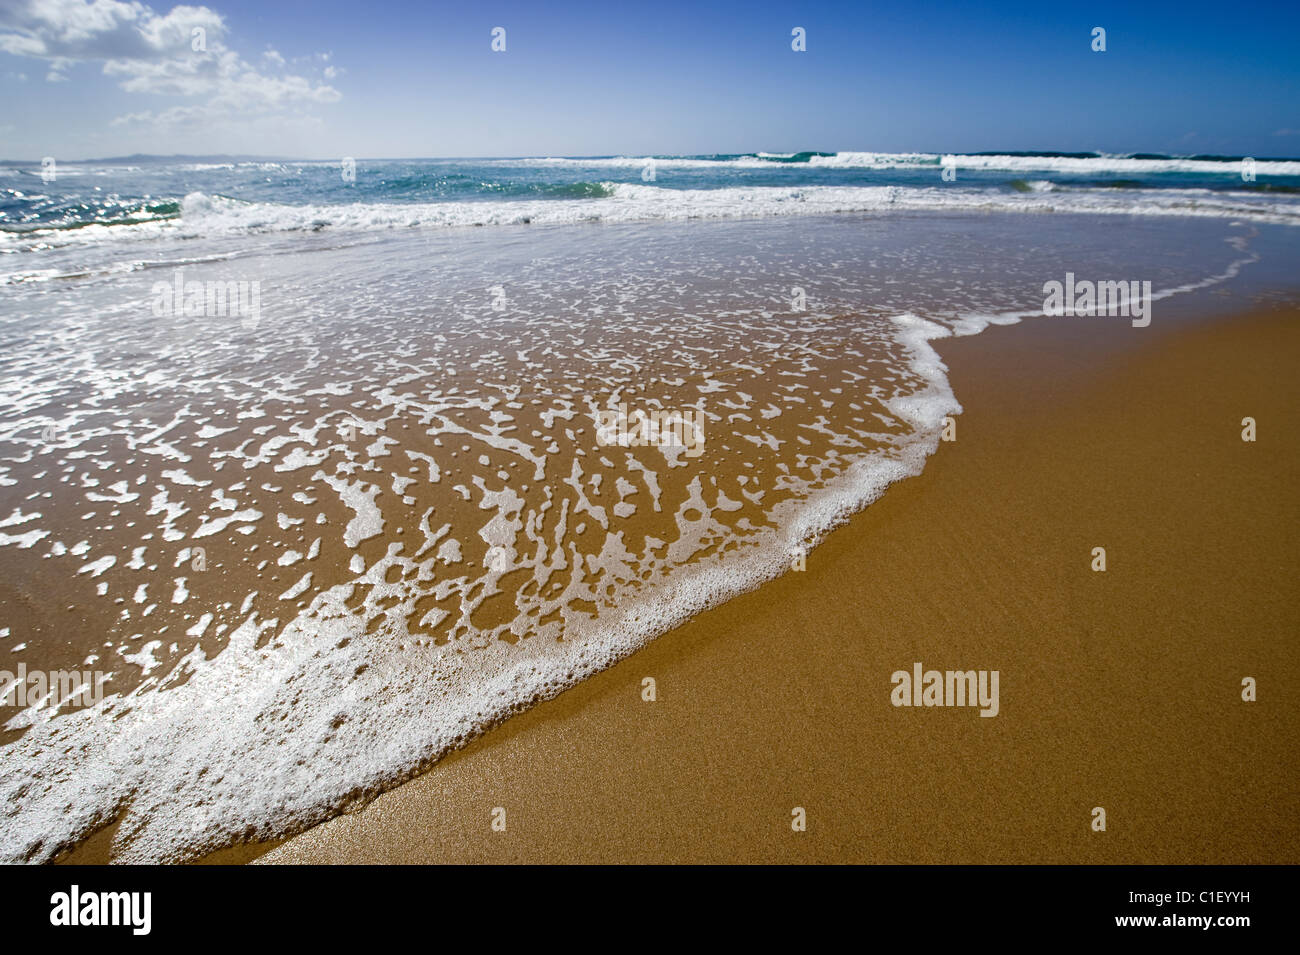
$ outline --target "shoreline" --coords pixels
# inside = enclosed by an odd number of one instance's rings
[[[440,861],[1295,862],[1300,794],[1287,779],[1297,751],[1295,705],[1284,693],[1300,669],[1284,642],[1300,617],[1300,600],[1285,587],[1296,569],[1295,439],[1284,430],[1300,403],[1285,368],[1298,340],[1293,310],[1272,311],[1144,329],[1139,341],[1113,325],[1045,319],[935,342],[962,406],[957,441],[940,447],[920,476],[900,482],[811,552],[806,573],[793,572],[698,616],[612,667],[515,717],[364,807],[283,842],[226,849],[204,860],[285,862]],[[889,674],[919,661],[928,668],[1001,670],[1002,707],[993,720],[965,710],[891,708]],[[1239,419],[1250,411],[1262,425],[1259,442],[1241,442]],[[1093,541],[1106,543],[1109,565],[1104,576],[1088,568]],[[1239,700],[1243,675],[1259,679],[1260,701]],[[793,806],[806,807],[808,831],[792,833],[788,819]],[[497,805],[507,808],[507,832],[492,832],[489,815]],[[1092,833],[1090,812],[1107,808],[1108,830]],[[657,680],[657,701],[640,699],[645,675]]]

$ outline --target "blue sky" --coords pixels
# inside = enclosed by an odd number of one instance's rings
[[[820,150],[949,151],[1048,149],[1296,156],[1300,148],[1300,5],[1122,4],[859,2],[849,3],[477,3],[215,0],[206,6],[91,0],[0,0],[0,156],[79,158],[137,153],[250,153],[310,158],[430,156],[580,155]],[[491,51],[491,29],[506,28],[506,52]],[[791,29],[806,29],[807,52],[791,50]],[[1093,52],[1091,30],[1106,28],[1107,52]],[[205,50],[193,51],[193,28],[205,29]]]

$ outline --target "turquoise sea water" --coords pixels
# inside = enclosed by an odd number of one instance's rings
[[[99,225],[111,227],[211,217],[214,207],[230,221],[212,227],[260,229],[387,226],[414,223],[469,224],[524,221],[538,207],[548,221],[676,217],[695,198],[700,216],[768,214],[776,204],[840,205],[868,209],[874,205],[921,203],[944,206],[1007,205],[1050,194],[1055,208],[1099,211],[1198,208],[1202,214],[1250,212],[1287,218],[1300,216],[1300,160],[1239,157],[1025,153],[963,155],[805,152],[794,154],[573,158],[280,161],[136,157],[109,161],[0,163],[0,231],[11,245],[21,237]],[[406,206],[405,214],[366,217],[365,206]],[[863,191],[893,189],[877,197]]]

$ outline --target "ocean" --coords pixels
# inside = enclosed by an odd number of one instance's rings
[[[1229,217],[1248,216],[1259,221],[1292,222],[1300,211],[1300,160],[1239,157],[1021,153],[964,155],[806,152],[797,154],[452,160],[186,161],[143,158],[48,165],[0,161],[0,233],[4,251],[31,251],[149,236],[198,237],[326,229],[360,231],[403,227],[633,221],[853,212],[958,209]]]
[[[0,165],[0,695],[14,688],[17,670],[106,675],[104,698],[75,702],[51,679],[6,711],[0,753],[0,858],[42,862],[113,821],[121,860],[184,860],[233,843],[294,833],[405,779],[501,720],[607,666],[700,611],[804,565],[829,530],[913,474],[960,425],[961,404],[932,341],[1026,320],[1106,322],[1116,337],[1232,303],[1265,303],[1299,288],[1300,160],[1153,156],[763,153],[725,156],[303,162],[184,159]],[[1043,318],[1050,283],[1072,290],[1067,316]]]

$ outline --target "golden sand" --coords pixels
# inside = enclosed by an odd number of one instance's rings
[[[267,862],[940,862],[1247,863],[1300,861],[1296,636],[1300,629],[1296,354],[1300,354],[1300,323],[1292,311],[1169,327],[1044,320],[938,343],[966,412],[921,476],[901,483],[812,552],[806,568],[694,619],[615,667],[514,719],[363,809],[306,832],[261,857]],[[890,705],[890,674],[919,662],[933,669],[998,669],[1001,713],[984,719],[972,708],[903,708]],[[1258,424],[1258,441],[1243,442],[1241,420],[1250,415]],[[1242,701],[1242,678],[1258,680],[1258,701]],[[807,831],[791,829],[793,807],[806,810]],[[1106,548],[1107,571],[1091,570],[1096,546]],[[642,700],[643,678],[656,679],[657,701]],[[1106,810],[1106,831],[1093,831],[1094,806]],[[491,827],[495,807],[505,808],[505,832]]]
[[[285,842],[232,847],[204,860],[286,862],[945,862],[1294,863],[1300,859],[1300,788],[1296,782],[1300,550],[1296,421],[1300,397],[1292,366],[1300,347],[1300,324],[1293,310],[1207,322],[1157,323],[1144,330],[1086,321],[1036,321],[937,343],[966,412],[921,476],[899,484],[810,554],[807,567],[692,620],[616,666],[513,719],[372,803]],[[1000,671],[1000,713],[983,719],[974,708],[892,707],[892,672],[925,669]],[[89,838],[63,861],[101,863],[111,856],[112,827]],[[1241,441],[1241,418],[1257,420],[1258,441]],[[1258,701],[1242,701],[1241,680],[1258,681]],[[792,831],[793,808],[806,811],[807,831]],[[1094,807],[1106,810],[1106,832],[1092,831]],[[1106,548],[1107,570],[1092,571],[1096,546]],[[643,701],[644,678],[656,680],[656,701]],[[504,808],[505,832],[492,828],[496,808]]]

